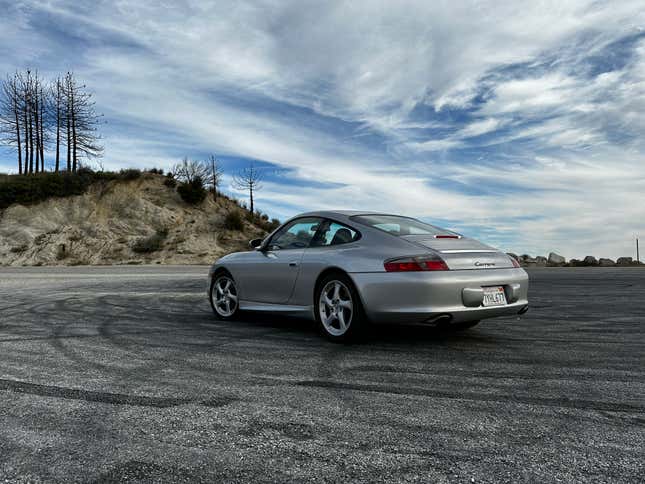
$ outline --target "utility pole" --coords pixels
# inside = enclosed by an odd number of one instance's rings
[[[639,249],[639,240],[640,239],[636,238],[636,250],[637,260],[637,264],[640,264]]]

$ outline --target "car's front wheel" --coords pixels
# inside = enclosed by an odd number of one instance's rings
[[[321,331],[328,339],[338,342],[346,342],[356,339],[363,332],[366,320],[361,302],[357,292],[351,280],[344,274],[338,273],[325,276],[317,286],[315,297],[315,317]]]
[[[234,280],[230,274],[222,272],[214,276],[211,286],[210,297],[211,306],[217,318],[223,320],[230,320],[235,319],[239,312],[238,290]]]

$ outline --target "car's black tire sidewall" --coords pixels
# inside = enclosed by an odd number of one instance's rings
[[[212,310],[216,319],[224,321],[231,321],[237,319],[240,313],[239,304],[239,292],[237,284],[231,274],[226,271],[220,271],[215,273],[211,279],[209,291],[209,299]],[[224,316],[218,313],[215,307],[213,299],[213,288],[216,282],[221,276],[225,276],[231,279],[235,285],[236,290],[238,295],[238,303],[235,310],[233,314],[229,316]]]
[[[361,299],[351,279],[347,275],[340,273],[331,273],[323,277],[317,284],[314,293],[314,314],[318,329],[325,337],[331,341],[341,343],[358,342],[365,334],[365,329],[367,325],[367,320]],[[353,312],[349,327],[343,335],[334,335],[328,332],[323,324],[320,316],[319,305],[320,296],[323,288],[330,282],[335,280],[341,282],[347,287],[351,294],[353,307]]]

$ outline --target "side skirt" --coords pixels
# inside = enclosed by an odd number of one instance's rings
[[[312,306],[302,306],[279,304],[266,303],[240,300],[239,306],[240,310],[255,311],[261,311],[281,313],[287,313],[296,315],[300,315],[313,318],[313,310]]]

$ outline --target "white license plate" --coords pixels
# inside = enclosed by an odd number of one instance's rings
[[[484,287],[484,293],[483,306],[485,307],[506,305],[507,303],[503,286],[496,286],[494,287]]]

